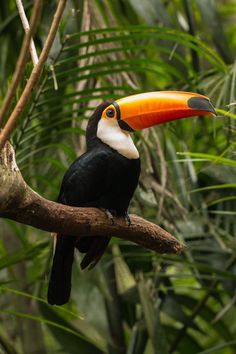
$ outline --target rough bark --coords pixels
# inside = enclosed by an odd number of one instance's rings
[[[26,184],[17,166],[15,159],[14,150],[8,142],[0,154],[0,216],[11,219],[24,224],[30,225],[45,231],[56,232],[64,234],[79,235],[84,237],[88,237],[92,235],[111,236],[116,236],[136,243],[146,248],[162,253],[180,253],[184,246],[176,239],[161,227],[135,215],[131,215],[131,226],[122,218],[114,217],[113,221],[107,218],[106,214],[101,210],[94,208],[78,208],[67,206],[47,200],[36,193]]]

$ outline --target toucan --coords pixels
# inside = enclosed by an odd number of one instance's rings
[[[215,110],[207,97],[196,93],[172,91],[158,91],[132,95],[114,101],[100,104],[89,119],[86,131],[86,152],[74,161],[65,174],[57,201],[63,204],[78,207],[95,207],[103,209],[111,216],[124,216],[129,222],[128,207],[138,183],[140,172],[140,162],[139,153],[131,137],[132,132],[174,120],[187,117],[209,115],[216,115]],[[71,289],[71,274],[75,248],[85,254],[81,262],[81,268],[93,268],[101,258],[109,242],[110,237],[103,237],[95,235],[90,237],[84,237],[57,234],[52,267],[48,290],[48,304],[63,305],[69,301]]]

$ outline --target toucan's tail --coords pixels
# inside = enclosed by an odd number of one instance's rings
[[[81,238],[72,236],[54,234],[56,242],[54,252],[53,263],[50,278],[48,289],[48,303],[52,305],[63,305],[69,301],[71,289],[71,279],[72,267],[74,256],[74,247],[78,248],[81,253],[86,253],[81,263],[81,269],[85,269],[86,267],[93,268],[101,258],[106,249],[110,239],[109,237],[94,236]]]
[[[48,303],[52,305],[62,305],[68,302],[69,300],[71,289],[71,279],[72,267],[74,256],[74,249],[76,237],[70,236],[56,235],[56,244],[54,253],[53,262],[50,278],[48,290]]]

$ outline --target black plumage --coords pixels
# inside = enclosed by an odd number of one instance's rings
[[[113,214],[126,216],[129,204],[137,185],[140,172],[140,159],[129,159],[125,157],[118,152],[102,142],[97,136],[97,126],[103,111],[111,103],[102,103],[96,110],[89,120],[86,135],[87,150],[84,154],[74,161],[66,173],[63,179],[59,196],[57,201],[63,204],[80,207],[98,207],[108,210]],[[62,305],[68,301],[70,296],[71,282],[71,273],[75,247],[85,255],[81,263],[81,268],[92,267],[97,263],[103,254],[109,242],[109,237],[95,236],[84,238],[66,235],[58,235],[49,285],[48,294],[48,303],[53,304]]]

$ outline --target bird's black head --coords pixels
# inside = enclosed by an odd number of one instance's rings
[[[101,143],[100,139],[97,138],[97,129],[98,123],[105,108],[109,106],[113,102],[103,102],[98,106],[90,118],[88,122],[87,128],[86,131],[86,138],[87,148],[88,150],[95,147],[96,145]]]

